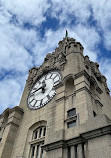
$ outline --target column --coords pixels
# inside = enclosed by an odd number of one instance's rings
[[[76,153],[75,146],[71,146],[71,158],[76,158],[76,154],[75,151]]]
[[[78,151],[77,149],[78,153],[77,151],[78,157],[79,158],[84,158],[83,153],[82,144],[78,144]]]

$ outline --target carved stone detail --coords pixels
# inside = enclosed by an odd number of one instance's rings
[[[104,84],[106,92],[109,94],[110,93],[110,89],[109,91],[107,84],[107,80],[106,77],[101,74],[99,70],[99,64],[96,62],[94,62],[90,61],[88,56],[85,56],[85,65],[88,70],[90,67],[91,71],[97,79],[99,81]]]
[[[62,38],[64,39],[58,43],[59,47],[56,48],[54,52],[50,53],[47,54],[42,65],[40,67],[36,67],[32,68],[29,72],[29,76],[27,82],[27,83],[29,90],[30,90],[32,86],[36,81],[39,78],[45,73],[46,73],[51,70],[59,70],[63,71],[67,61],[66,56],[71,53],[73,52],[74,53],[78,53],[76,52],[82,53],[83,51],[83,46],[78,42],[74,39],[73,38],[65,37],[66,38]]]

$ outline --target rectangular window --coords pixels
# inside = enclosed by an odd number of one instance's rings
[[[72,121],[67,123],[67,128],[70,128],[75,126],[76,124],[76,120],[74,120]]]
[[[39,158],[39,145],[37,145],[37,147],[36,158]]]
[[[68,118],[69,117],[76,115],[76,109],[74,108],[72,109],[67,111]]]
[[[39,135],[39,139],[41,137],[42,133],[42,128],[40,128]]]
[[[35,148],[35,146],[33,146],[32,149],[32,158],[34,158]]]

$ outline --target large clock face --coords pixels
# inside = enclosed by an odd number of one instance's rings
[[[53,72],[50,72],[39,79],[33,87],[30,92],[28,96],[28,106],[32,109],[37,109],[45,105],[46,104],[55,96],[56,92],[54,87],[58,84],[60,83],[61,79],[61,74],[60,76],[59,72],[55,71],[51,71]]]

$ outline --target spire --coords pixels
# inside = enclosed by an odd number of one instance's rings
[[[69,37],[68,36],[68,31],[66,29],[66,33],[65,38]]]

